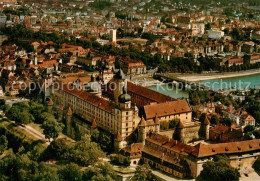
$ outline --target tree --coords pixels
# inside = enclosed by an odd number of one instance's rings
[[[29,158],[27,154],[24,154],[20,153],[15,155],[13,152],[10,152],[0,160],[0,180],[25,180],[23,181],[30,180],[41,180],[54,181],[59,180],[56,170],[56,169],[49,166],[44,163],[43,162],[38,164],[37,162],[33,161]]]
[[[167,121],[160,121],[160,129],[165,130],[169,129],[169,122]]]
[[[6,150],[8,145],[8,141],[5,135],[2,135],[0,138],[0,156],[4,151],[5,150]]]
[[[226,125],[227,126],[231,126],[232,122],[232,120],[227,118],[225,118],[222,120],[222,124]]]
[[[175,128],[180,120],[178,119],[173,119],[175,120],[170,120],[169,123],[169,128]]]
[[[126,166],[130,166],[131,162],[129,157],[127,157],[124,159],[124,163],[122,163]]]
[[[210,30],[211,28],[211,24],[209,23],[208,22],[205,26],[205,30]]]
[[[0,106],[6,105],[4,104],[6,103],[5,99],[0,99]]]
[[[29,109],[29,104],[26,102],[23,102],[14,104],[13,105],[6,113],[6,116],[11,120],[15,121],[18,124],[27,124],[33,121],[34,119],[34,117],[30,114]]]
[[[102,151],[97,143],[91,142],[90,135],[85,135],[80,139],[82,140],[75,142],[77,143],[72,143],[69,141],[65,139],[57,139],[52,142],[51,143],[46,150],[43,155],[41,160],[46,160],[56,158],[54,159],[59,160],[73,162],[81,166],[85,166],[94,165],[99,159],[100,158],[105,156],[105,153]]]
[[[58,160],[66,158],[64,155],[68,154],[72,148],[72,146],[71,142],[70,142],[64,138],[58,138],[50,143],[50,144],[41,156],[41,161],[45,161],[51,159],[56,159]]]
[[[112,165],[107,162],[101,162],[103,163],[98,163],[98,164],[92,167],[86,169],[86,170],[83,174],[83,180],[97,180],[97,181],[101,180],[105,180],[109,181],[116,180],[117,176],[112,166]]]
[[[110,154],[113,149],[113,141],[111,136],[112,135],[106,132],[102,131],[99,135],[99,138],[98,143],[103,151],[108,152],[110,152]]]
[[[12,106],[6,113],[6,117],[10,119],[10,120],[14,120],[14,121],[18,119],[19,119],[19,111],[18,107]]]
[[[147,181],[152,179],[152,173],[149,165],[147,164],[143,164],[145,165],[140,165],[136,167],[136,171],[135,174],[133,178],[133,180],[138,181]]]
[[[198,118],[198,112],[193,110],[192,113],[192,118]]]
[[[199,119],[199,121],[203,123],[206,118],[207,114],[206,116],[206,113],[202,113]]]
[[[8,104],[6,104],[1,106],[0,105],[0,109],[2,109],[4,113],[7,113],[9,111],[10,107]]]
[[[41,122],[37,120],[42,120],[42,116],[44,111],[45,111],[45,109],[44,105],[39,103],[35,101],[31,101],[30,106],[30,113],[34,116],[35,120],[36,121],[42,124],[44,121]]]
[[[55,181],[59,180],[59,175],[57,173],[57,169],[50,166],[47,166],[45,163],[41,162],[41,164],[40,162],[38,166],[39,174],[37,176],[37,180],[42,181]]]
[[[215,125],[219,124],[219,120],[217,116],[218,115],[213,114],[215,115],[212,115],[210,122],[211,124]]]
[[[24,112],[20,112],[18,115],[18,117],[15,121],[16,123],[21,124],[29,124],[34,119],[32,115],[27,111],[22,111]]]
[[[254,131],[255,127],[252,125],[247,125],[246,127],[245,125],[244,132],[246,134]]]
[[[41,124],[45,122],[46,120],[51,119],[55,119],[54,115],[48,112],[45,112],[41,113],[38,117],[37,123],[40,123]]]
[[[57,122],[57,120],[52,118],[49,119],[47,119],[42,125],[44,135],[45,133],[45,138],[49,139],[49,142],[51,138],[54,139],[56,139],[57,138],[59,134],[62,130],[64,126],[62,123]]]
[[[259,130],[255,130],[257,131],[254,131],[253,135],[254,135],[256,139],[260,139],[260,131]]]
[[[221,115],[222,115],[222,111],[220,106],[216,106],[215,111],[217,113]]]
[[[85,166],[92,165],[97,162],[99,158],[105,156],[104,152],[102,151],[97,143],[91,142],[91,140],[90,135],[84,135],[80,141],[79,140],[71,150],[70,148],[70,157],[69,155],[68,159],[80,165]]]
[[[74,163],[71,163],[67,165],[62,169],[58,171],[59,176],[61,180],[66,181],[81,181],[82,179],[82,171],[81,171],[79,166],[78,165]]]
[[[230,166],[228,159],[227,159],[224,157],[218,157],[213,160],[215,161],[208,161],[204,164],[203,165],[203,169],[197,179],[197,180],[201,181],[205,181],[209,180],[214,181],[220,181],[218,180],[225,181],[230,181],[230,180],[234,181],[238,181],[239,179],[239,174],[238,170]]]

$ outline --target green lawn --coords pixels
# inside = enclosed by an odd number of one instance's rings
[[[114,170],[119,173],[126,174],[135,173],[135,170],[123,167],[114,167]]]

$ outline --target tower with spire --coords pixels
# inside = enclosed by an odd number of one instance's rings
[[[123,91],[123,92],[118,98],[118,102],[120,109],[130,109],[131,107],[131,97],[128,93],[127,95],[127,87],[125,83],[122,89]]]
[[[123,93],[123,89],[126,79],[126,77],[123,71],[121,70],[123,69],[119,69],[119,70],[114,76],[114,98],[115,102],[118,106],[119,102],[118,101],[119,96]]]
[[[95,119],[93,119],[92,124],[90,128],[90,130],[91,136],[96,128],[97,130],[97,124]]]
[[[53,108],[54,103],[53,102],[51,98],[50,97],[48,104],[48,112],[51,112]]]
[[[131,108],[131,97],[127,92],[126,84],[123,84],[122,90],[122,94],[119,95],[117,99],[118,99],[117,103],[118,107],[117,113],[121,119],[117,121],[118,127],[122,130],[118,130],[115,140],[115,150],[117,151],[121,149],[127,145],[126,139],[129,135],[128,131],[132,131],[129,129],[133,129],[134,125],[133,124],[132,126],[134,117],[133,112],[134,112]],[[122,136],[123,133],[123,138]]]

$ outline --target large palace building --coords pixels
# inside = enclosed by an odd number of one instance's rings
[[[143,87],[134,85],[126,80],[126,77],[122,70],[119,70],[114,76],[112,81],[114,86],[113,89],[107,91],[108,93],[106,97],[104,92],[102,92],[100,83],[95,80],[93,75],[90,82],[82,90],[82,86],[78,86],[74,83],[71,84],[62,82],[53,87],[52,95],[52,99],[56,106],[66,110],[70,109],[76,115],[84,119],[86,123],[96,125],[96,126],[113,134],[116,138],[118,149],[125,147],[130,136],[137,130],[138,132],[138,138],[140,142],[144,143],[147,133],[160,133],[160,120],[169,121],[176,118],[180,119],[183,124],[192,122],[190,105],[189,105],[187,100],[174,100],[169,97]]]

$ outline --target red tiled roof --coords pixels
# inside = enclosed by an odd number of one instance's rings
[[[204,157],[211,156],[219,154],[224,154],[239,153],[253,151],[260,150],[260,139],[253,139],[255,140],[251,140],[236,142],[223,143],[213,144],[206,144],[200,143],[194,146],[193,148],[192,154],[197,157]]]
[[[140,95],[155,102],[162,103],[160,102],[165,102],[174,100],[174,99],[170,97],[157,92],[149,89],[145,87],[133,84],[134,83],[128,82],[127,83],[127,91],[130,92],[134,93],[135,94]]]
[[[182,99],[184,100],[175,100],[173,101],[156,104],[152,104],[144,106],[145,118],[148,119],[154,118],[156,114],[159,117],[165,116],[178,114],[187,112],[191,112],[191,109],[187,101],[188,100]]]
[[[230,64],[239,63],[243,63],[243,58],[231,58],[233,59],[229,59],[228,62]]]
[[[118,141],[122,141],[122,137],[120,133],[118,132],[117,131],[116,140]]]
[[[53,102],[51,98],[48,103],[49,106],[53,106],[54,103]]]
[[[104,99],[92,94],[82,90],[76,89],[78,88],[71,86],[73,85],[65,84],[60,84],[59,89],[61,89],[66,92],[75,96],[81,99],[83,99],[92,104],[104,110],[111,112],[115,108],[115,104],[111,103],[112,102],[105,99]]]
[[[69,106],[67,114],[68,116],[72,116],[73,113],[70,107]]]
[[[131,153],[141,152],[142,151],[144,146],[143,145],[142,143],[134,143],[122,149],[125,151]]]
[[[92,123],[91,127],[94,128],[98,127],[97,126],[97,122],[96,124],[95,118],[92,122]]]

